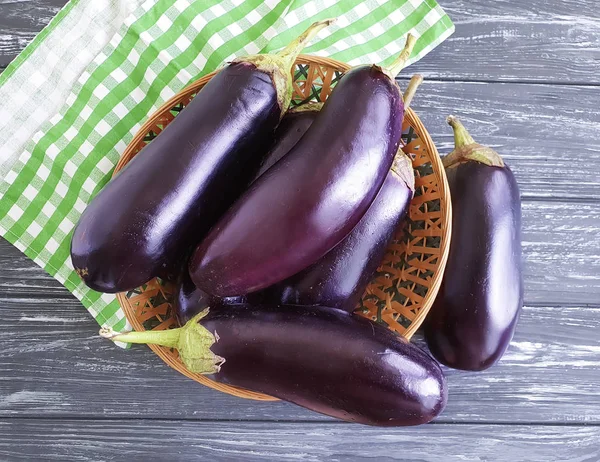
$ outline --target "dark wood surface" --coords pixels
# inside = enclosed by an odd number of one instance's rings
[[[452,136],[443,119],[451,112],[461,116],[477,139],[498,149],[516,172],[523,198],[526,304],[511,348],[499,365],[479,375],[448,370],[450,397],[447,409],[435,424],[409,429],[377,429],[339,423],[286,403],[256,403],[231,397],[199,386],[171,370],[143,346],[124,351],[98,339],[96,323],[63,287],[1,238],[0,244],[0,460],[144,460],[153,455],[159,460],[289,460],[344,460],[372,458],[379,460],[472,460],[599,461],[600,457],[600,250],[600,14],[594,1],[508,1],[440,0],[458,27],[454,36],[409,70],[423,73],[427,79],[413,105],[444,155],[451,149]],[[65,0],[0,1],[0,69],[10,62],[59,9]]]

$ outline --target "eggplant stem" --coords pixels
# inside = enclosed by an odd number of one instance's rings
[[[404,104],[405,109],[409,107],[415,95],[418,88],[423,82],[423,76],[419,74],[412,75],[412,77],[405,91],[403,96]]]
[[[112,329],[100,329],[100,336],[115,341],[139,344],[154,344],[177,349],[181,359],[187,369],[193,372],[203,374],[211,374],[218,373],[225,362],[225,359],[213,353],[210,348],[218,339],[198,322],[209,313],[209,307],[188,321],[183,327],[168,330],[119,333],[115,333]]]
[[[417,40],[415,36],[409,33],[407,35],[406,42],[404,48],[397,58],[392,62],[390,66],[385,67],[386,72],[394,79],[401,71],[405,67],[407,62],[411,55]]]
[[[449,125],[453,128],[455,144],[455,149],[463,147],[471,144],[475,144],[475,141],[464,126],[459,119],[452,115],[449,115],[446,120]]]
[[[298,37],[286,46],[284,49],[276,54],[283,59],[290,68],[300,53],[315,36],[323,29],[334,23],[337,19],[331,18],[320,21],[314,23]]]
[[[505,165],[501,156],[491,148],[476,143],[469,133],[459,120],[459,119],[452,115],[447,117],[447,123],[453,128],[455,143],[455,149],[449,154],[443,157],[442,162],[446,169],[455,167],[465,162],[472,161],[478,162],[490,166],[503,168]]]
[[[133,331],[122,333],[117,333],[110,329],[105,328],[100,330],[100,336],[118,342],[138,344],[155,344],[171,348],[176,348],[180,338],[181,328],[163,330],[141,331]]]

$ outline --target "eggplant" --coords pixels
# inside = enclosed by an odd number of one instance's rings
[[[261,176],[220,220],[196,249],[190,262],[190,274],[196,286],[210,294],[221,297],[241,295],[266,288],[293,275],[317,261],[349,234],[369,208],[383,184],[400,143],[404,110],[402,95],[393,77],[404,65],[414,46],[415,38],[409,35],[405,48],[394,64],[387,70],[375,65],[354,67],[341,78],[307,132],[288,154]]]
[[[174,312],[180,326],[185,325],[189,320],[208,307],[221,306],[227,306],[233,304],[240,304],[248,301],[248,296],[242,296],[221,298],[212,296],[197,288],[191,280],[187,266],[185,264],[175,284],[175,288],[173,296],[173,306]]]
[[[287,111],[276,130],[272,146],[268,154],[264,157],[263,162],[256,176],[256,179],[265,172],[288,152],[293,147],[309,128],[318,112],[322,107],[323,103],[308,103],[300,105]],[[238,304],[261,299],[261,294],[254,294],[248,297],[244,295],[223,298],[212,296],[195,286],[190,277],[187,265],[184,265],[175,285],[173,304],[175,314],[181,326],[188,322],[191,318],[209,306]]]
[[[186,256],[248,185],[270,143],[273,133],[290,102],[292,93],[291,69],[298,54],[317,32],[332,22],[328,20],[316,23],[278,54],[252,56],[235,60],[211,79],[193,100],[165,130],[127,165],[92,201],[82,215],[72,237],[71,256],[74,269],[89,287],[100,292],[115,293],[134,289],[156,276],[170,277]]]
[[[306,305],[319,305],[336,308],[350,312],[354,311],[361,297],[383,259],[387,248],[407,213],[414,193],[414,176],[411,160],[401,151],[396,157],[395,161],[377,197],[359,223],[343,241],[314,264],[293,276],[262,291],[262,301],[269,303],[276,303]]]
[[[383,259],[387,249],[399,227],[408,213],[410,203],[414,195],[414,172],[411,159],[399,148],[393,164],[377,197],[359,223],[345,239],[314,264],[301,272],[263,291],[261,300],[268,303],[296,304],[301,305],[321,305],[353,312],[365,290]],[[409,106],[416,90],[422,81],[422,76],[414,75],[404,95],[405,109]]]
[[[327,309],[322,307],[233,305],[206,309],[181,328],[162,331],[131,332],[119,335],[103,328],[101,336],[123,342],[156,344],[178,349],[181,359],[190,371],[207,375],[215,381],[267,394],[342,420],[377,426],[402,426],[424,424],[443,412],[447,399],[446,383],[439,365],[426,353],[380,325],[337,309]]]
[[[486,370],[501,358],[512,339],[523,303],[523,282],[521,252],[521,205],[518,185],[511,170],[496,152],[475,142],[457,118],[451,116],[447,119],[454,131],[456,149],[443,159],[451,192],[453,214],[452,223],[452,237],[447,264],[439,293],[425,323],[425,334],[428,347],[437,360],[452,368],[473,371]]]
[[[255,176],[254,181],[260,177],[283,157],[293,148],[306,132],[313,122],[316,116],[323,106],[323,102],[310,102],[294,107],[287,111],[276,130],[272,146],[268,154],[265,156],[259,169]]]

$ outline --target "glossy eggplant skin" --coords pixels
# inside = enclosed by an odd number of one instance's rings
[[[275,132],[272,146],[268,153],[264,157],[260,167],[253,181],[257,179],[288,153],[297,143],[311,126],[317,115],[321,106],[310,105],[310,108],[304,109],[300,106],[299,111],[291,110],[285,114]]]
[[[512,172],[507,166],[502,167],[490,166],[474,161],[466,161],[446,170],[452,198],[453,216],[452,240],[443,282],[435,303],[426,319],[425,333],[430,352],[442,363],[452,368],[475,371],[487,369],[498,361],[508,347],[516,326],[523,301],[523,284],[521,254],[521,210],[519,190]]]
[[[190,264],[190,273],[195,285],[211,294],[223,297],[239,295],[263,289],[293,275],[317,261],[350,233],[366,212],[381,188],[399,146],[404,112],[402,96],[396,83],[377,66],[365,66],[352,69],[340,80],[310,128],[290,152],[256,181],[215,226],[195,251]]]
[[[248,302],[255,302],[262,299],[262,293],[222,298],[212,296],[195,286],[189,275],[188,265],[185,265],[176,283],[173,304],[176,316],[181,326],[207,307],[236,304]],[[291,150],[312,124],[321,106],[310,105],[303,105],[285,114],[276,130],[271,148],[264,157],[260,168],[256,175],[255,180]]]
[[[237,62],[229,65],[211,79],[195,98],[165,130],[127,165],[93,200],[84,212],[74,232],[71,248],[72,263],[86,284],[94,290],[111,293],[134,289],[156,276],[170,275],[179,268],[188,254],[246,187],[258,168],[282,113],[271,76],[247,62]]]
[[[234,305],[212,309],[199,323],[219,339],[211,348],[212,352],[225,359],[220,371],[210,376],[216,381],[268,394],[330,416],[347,421],[380,426],[397,426],[416,425],[428,422],[442,412],[447,400],[447,392],[444,376],[439,366],[429,355],[382,326],[339,310],[320,307]]]
[[[387,248],[407,214],[414,191],[395,171],[391,169],[376,199],[359,223],[347,237],[317,262],[299,273],[263,291],[263,300],[267,303],[274,303],[308,305],[319,305],[336,308],[350,312],[354,310],[365,290],[383,259]]]
[[[173,309],[180,326],[184,325],[197,314],[208,307],[227,306],[233,304],[245,303],[248,297],[244,296],[222,298],[214,297],[199,289],[192,283],[186,264],[185,264],[176,282],[173,297]]]

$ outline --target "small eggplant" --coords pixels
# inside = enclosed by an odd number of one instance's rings
[[[306,305],[319,305],[337,308],[350,312],[356,308],[360,299],[384,257],[386,250],[407,213],[414,194],[414,174],[411,159],[399,148],[393,164],[377,197],[359,223],[345,239],[314,264],[301,272],[263,291],[261,299],[268,303],[276,303]],[[416,74],[411,81],[404,95],[405,109],[409,106],[415,91],[422,81],[422,76]]]
[[[314,263],[345,238],[358,223],[376,197],[388,173],[400,143],[404,110],[402,95],[393,77],[404,65],[414,46],[415,38],[409,35],[405,48],[396,62],[388,70],[375,65],[355,67],[342,77],[307,132],[287,155],[260,177],[219,221],[197,248],[190,262],[190,274],[196,286],[211,294],[222,297],[240,295],[263,289],[289,277]]]
[[[134,289],[156,276],[169,276],[248,185],[270,143],[273,133],[290,101],[292,93],[291,69],[298,54],[317,32],[333,21],[327,20],[315,24],[278,54],[252,56],[235,60],[214,76],[176,119],[97,195],[83,213],[73,235],[71,246],[72,263],[78,274],[89,287],[98,291],[112,293]]]
[[[100,331],[103,337],[124,342],[157,344],[177,349],[184,364],[192,372],[206,374],[216,381],[271,395],[321,413],[346,421],[379,426],[403,426],[423,424],[430,421],[442,412],[447,400],[446,383],[440,367],[429,355],[382,326],[339,310],[320,307],[235,305],[208,309],[196,316],[183,327],[177,329],[116,334],[109,330]]]
[[[453,213],[453,228],[448,260],[439,294],[426,320],[425,335],[431,353],[442,363],[452,368],[475,371],[487,369],[502,357],[512,338],[523,302],[523,283],[521,253],[521,206],[519,190],[512,172],[497,153],[490,148],[477,144],[458,120],[452,116],[447,119],[454,131],[456,147],[454,151],[443,159],[451,192]]]

